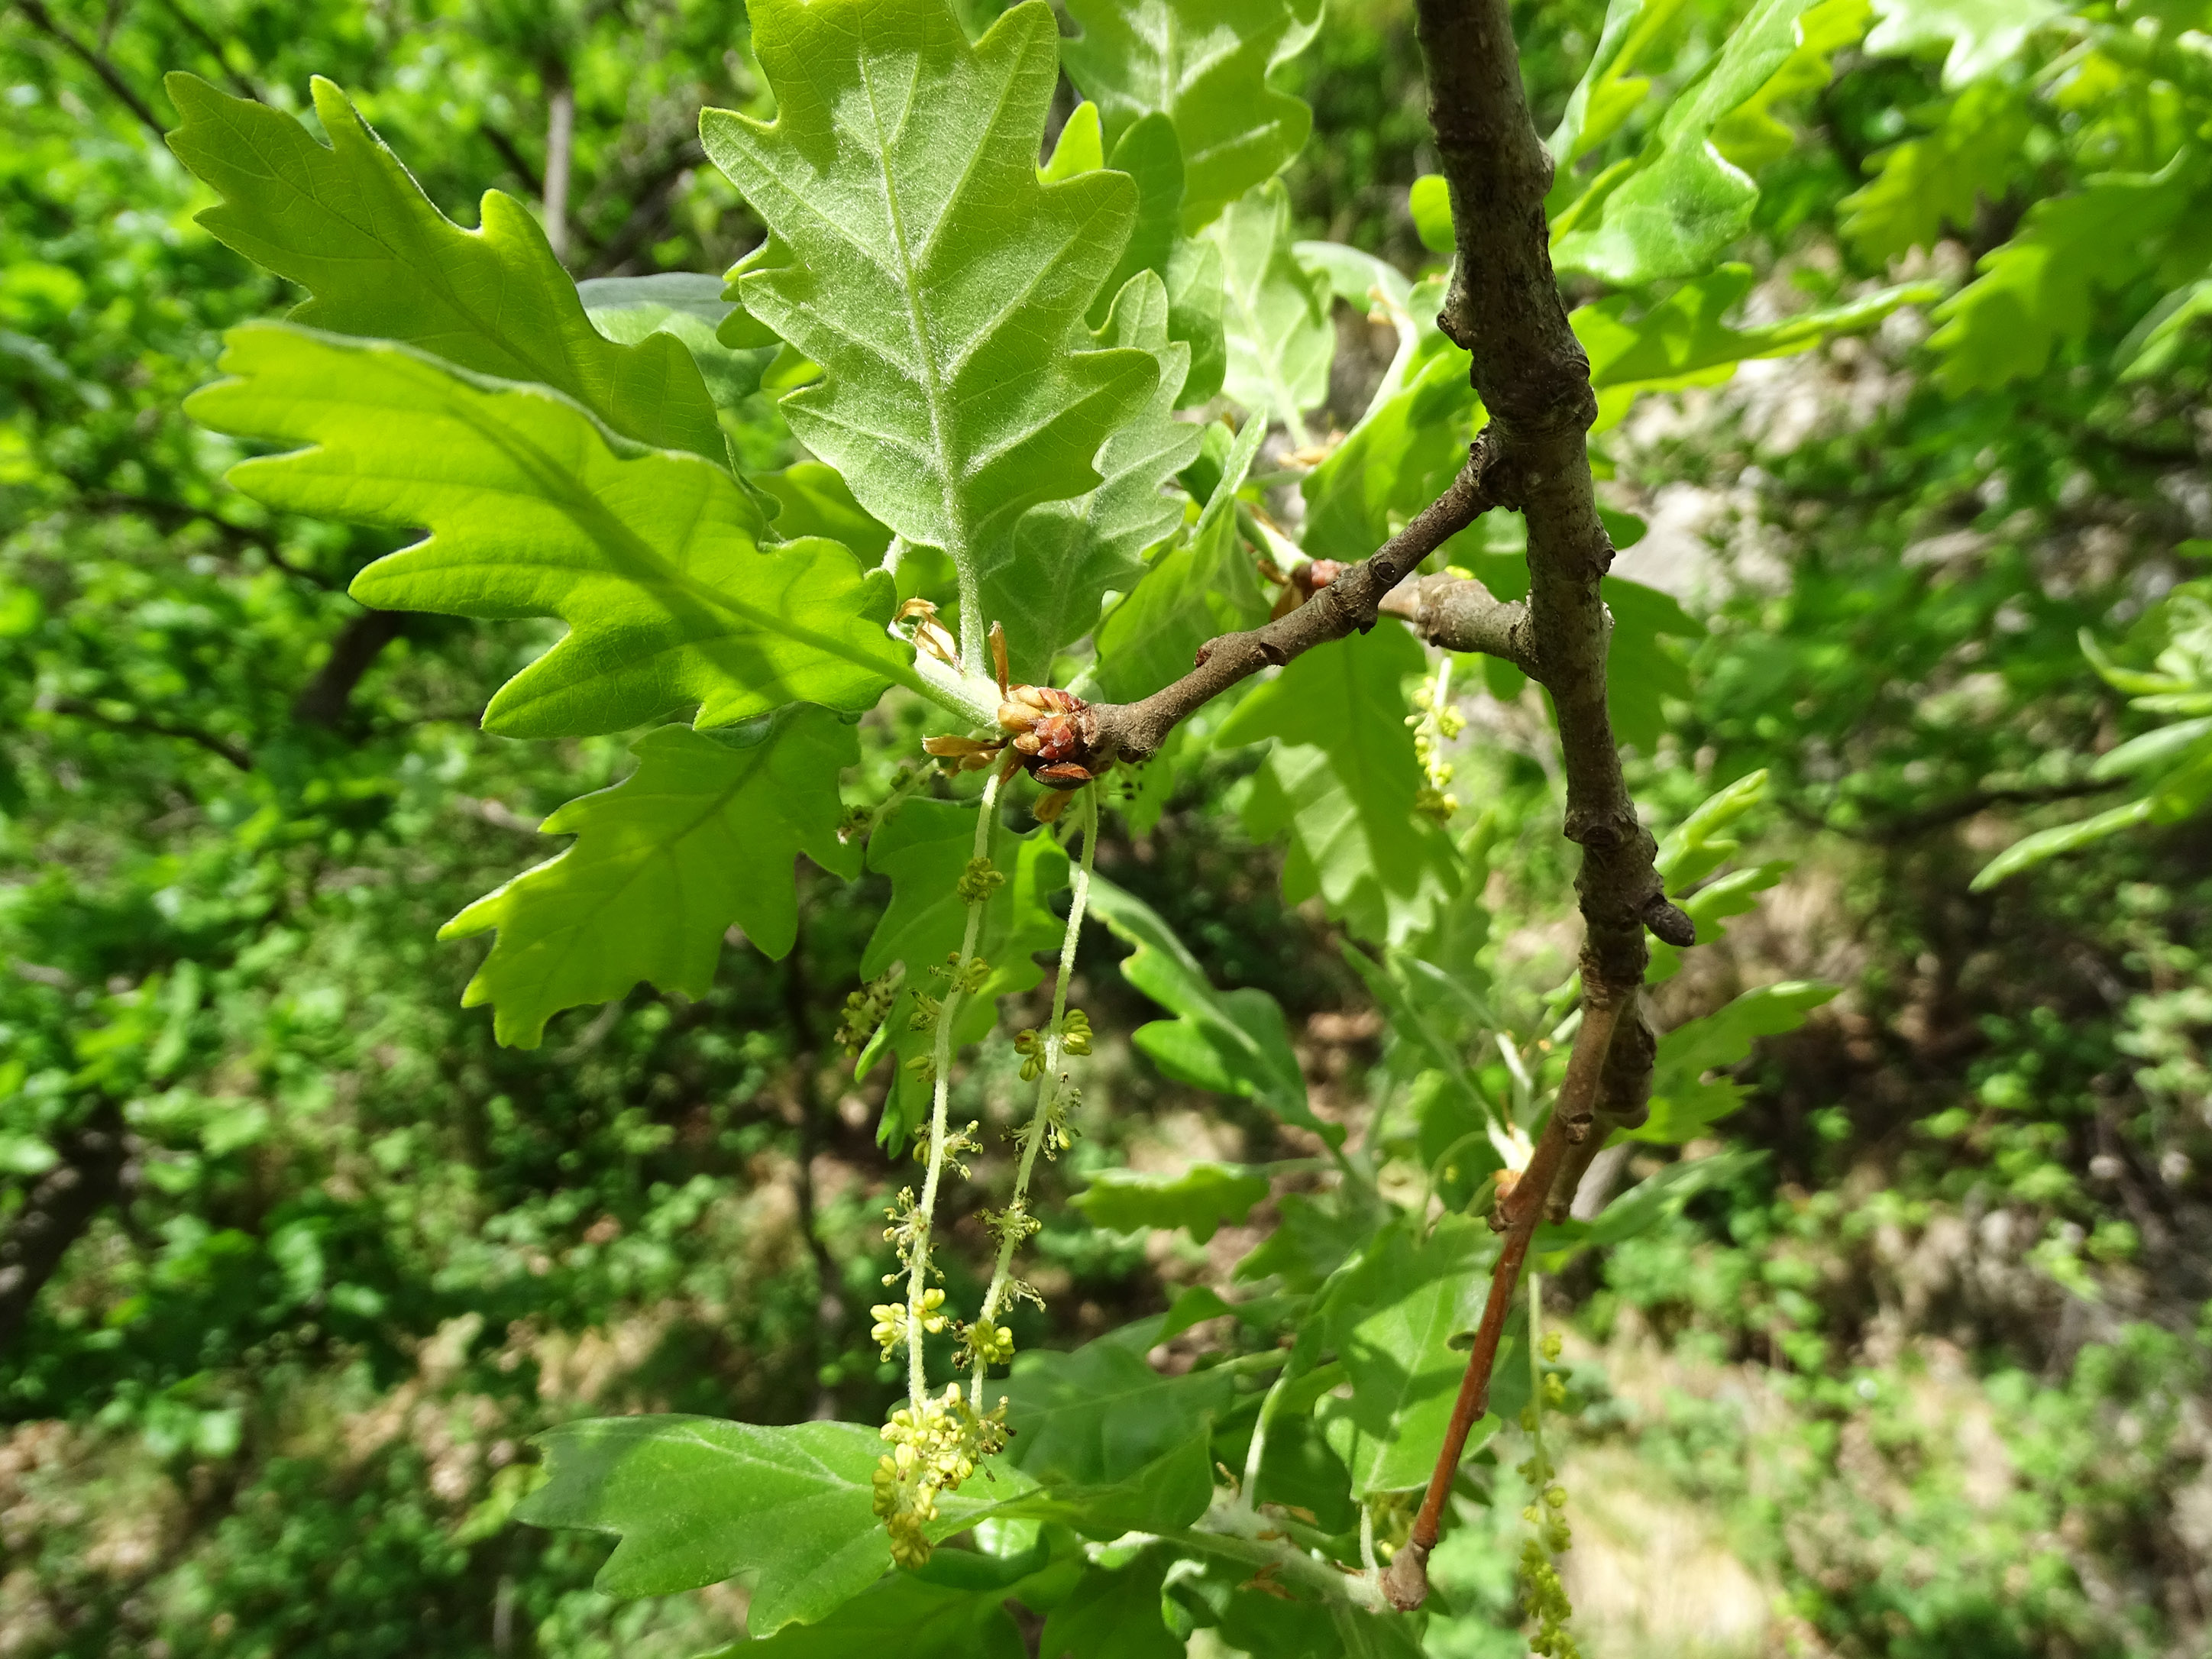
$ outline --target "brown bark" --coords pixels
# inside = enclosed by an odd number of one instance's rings
[[[301,723],[335,730],[344,720],[353,691],[386,647],[402,635],[408,619],[403,612],[368,610],[350,619],[334,639],[328,659],[294,700],[291,716]]]
[[[125,1183],[128,1139],[118,1106],[104,1101],[83,1127],[65,1136],[56,1148],[61,1161],[36,1182],[21,1209],[0,1237],[0,1355],[12,1349],[40,1291],[100,1211],[120,1195]]]
[[[1571,330],[1551,265],[1545,204],[1553,167],[1526,108],[1507,0],[1417,0],[1417,29],[1429,76],[1431,114],[1451,200],[1458,249],[1440,327],[1471,354],[1471,378],[1492,417],[1479,449],[1478,489],[1526,516],[1530,581],[1525,629],[1534,674],[1550,691],[1559,730],[1568,793],[1564,833],[1584,849],[1577,889],[1587,933],[1582,959],[1583,1016],[1553,1116],[1503,1214],[1508,1231],[1451,1427],[1407,1545],[1393,1561],[1384,1587],[1396,1606],[1417,1607],[1427,1595],[1425,1566],[1469,1428],[1486,1408],[1499,1333],[1534,1231],[1567,1165],[1578,1176],[1603,1137],[1597,1128],[1602,1108],[1629,1109],[1648,1094],[1651,1054],[1639,998],[1648,957],[1644,928],[1685,945],[1695,937],[1687,916],[1668,902],[1653,863],[1656,844],[1638,819],[1626,786],[1607,716],[1606,663],[1611,624],[1599,591],[1613,552],[1597,510],[1585,436],[1596,412],[1586,357]]]

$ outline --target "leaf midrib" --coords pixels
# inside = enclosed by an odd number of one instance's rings
[[[951,544],[945,550],[954,563],[962,610],[960,653],[964,669],[978,673],[982,671],[980,583],[963,500],[957,482],[963,477],[960,452],[947,435],[945,392],[921,297],[921,287],[890,161],[890,137],[886,136],[868,53],[859,55],[859,72],[875,133],[876,154],[918,362],[917,382],[922,392],[944,486],[944,505]],[[921,54],[917,51],[913,58],[912,79],[905,107],[910,112],[921,83]],[[947,198],[948,218],[968,176],[963,170],[962,181]]]
[[[927,689],[908,666],[859,652],[847,640],[819,631],[703,582],[677,568],[604,506],[590,490],[564,472],[544,450],[525,434],[483,420],[469,405],[447,399],[445,405],[451,414],[544,486],[544,499],[562,508],[579,528],[617,568],[613,574],[639,581],[621,570],[618,555],[626,551],[631,561],[658,574],[660,585],[710,606],[742,617],[762,631],[799,640],[836,659],[878,672],[919,691]],[[686,545],[696,537],[702,497],[678,540]],[[777,556],[757,549],[763,558]]]

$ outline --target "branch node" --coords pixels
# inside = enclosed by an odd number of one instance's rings
[[[1424,1603],[1429,1592],[1429,1583],[1425,1566],[1431,1550],[1411,1540],[1398,1550],[1382,1576],[1382,1589],[1394,1607],[1401,1612],[1413,1612]]]

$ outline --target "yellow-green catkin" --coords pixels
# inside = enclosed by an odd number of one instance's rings
[[[1015,1343],[1000,1316],[1009,1304],[1025,1298],[1042,1305],[1036,1289],[1011,1275],[1012,1255],[1023,1241],[1040,1228],[1026,1206],[1028,1188],[1039,1152],[1050,1158],[1073,1138],[1068,1118],[1079,1097],[1060,1064],[1064,1058],[1090,1054],[1093,1034],[1086,1014],[1066,1006],[1067,989],[1092,878],[1098,824],[1097,788],[1092,785],[1081,791],[1083,854],[1073,877],[1070,913],[1056,970],[1051,1018],[1043,1030],[1024,1030],[1016,1036],[1016,1049],[1023,1057],[1021,1077],[1039,1085],[1030,1121],[1014,1134],[1018,1159],[1012,1196],[1005,1211],[984,1218],[999,1242],[994,1274],[976,1322],[963,1328],[961,1357],[972,1370],[969,1408],[980,1414],[988,1369],[1012,1362]]]
[[[1417,713],[1406,717],[1406,723],[1413,729],[1416,752],[1424,777],[1416,801],[1416,810],[1441,822],[1449,820],[1459,808],[1458,799],[1448,792],[1455,769],[1442,756],[1443,748],[1465,727],[1465,718],[1450,699],[1451,656],[1447,653],[1441,657],[1434,677],[1418,686],[1413,696]]]
[[[952,1132],[948,1121],[952,1031],[961,999],[982,989],[990,968],[975,952],[984,910],[1003,878],[991,863],[990,845],[996,817],[1000,777],[994,772],[983,788],[973,854],[957,886],[968,911],[962,945],[933,975],[941,988],[936,994],[918,991],[916,1030],[934,1028],[932,1051],[909,1064],[933,1093],[921,1193],[905,1188],[890,1207],[885,1239],[895,1246],[908,1285],[905,1300],[874,1306],[872,1334],[888,1358],[903,1345],[908,1369],[908,1400],[880,1430],[888,1447],[873,1475],[872,1507],[884,1523],[896,1563],[910,1568],[926,1564],[933,1547],[929,1534],[941,1494],[957,1487],[981,1461],[1006,1444],[1004,1406],[986,1415],[969,1404],[955,1382],[939,1397],[928,1392],[924,1365],[924,1339],[951,1323],[932,1255],[934,1207],[945,1168],[975,1145],[968,1131]]]
[[[1536,1627],[1529,1638],[1529,1650],[1545,1659],[1581,1659],[1580,1650],[1570,1626],[1573,1611],[1555,1559],[1571,1546],[1571,1532],[1565,1513],[1569,1494],[1559,1480],[1541,1431],[1545,1410],[1564,1411],[1567,1401],[1563,1377],[1544,1369],[1544,1361],[1558,1361],[1563,1346],[1559,1334],[1540,1332],[1540,1279],[1533,1270],[1528,1276],[1531,1398],[1522,1414],[1522,1425],[1531,1436],[1531,1453],[1517,1471],[1535,1496],[1522,1514],[1532,1530],[1522,1550],[1520,1577],[1524,1616]]]

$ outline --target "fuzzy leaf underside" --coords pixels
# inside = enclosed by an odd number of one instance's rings
[[[1195,234],[1249,188],[1272,177],[1303,148],[1311,131],[1312,112],[1303,101],[1268,84],[1273,64],[1304,45],[1318,19],[1318,4],[1296,5],[1279,0],[1071,0],[1068,9],[1081,32],[1060,43],[1060,53],[1070,79],[1099,106],[1109,147],[1146,114],[1164,114],[1172,121],[1181,142],[1186,179],[1182,219],[1186,234]]]
[[[1096,691],[1107,700],[1127,702],[1148,696],[1189,671],[1196,649],[1218,635],[1254,625],[1267,611],[1253,567],[1238,538],[1235,501],[1267,430],[1265,420],[1249,419],[1227,453],[1223,473],[1189,537],[1157,556],[1133,591],[1106,616],[1097,634]]]
[[[963,571],[965,599],[984,558],[1032,503],[1082,495],[1098,483],[1092,457],[1156,385],[1158,365],[1146,351],[1090,349],[1079,325],[1126,244],[1137,209],[1135,186],[1122,174],[1097,171],[1041,184],[1036,161],[1057,66],[1054,16],[1041,3],[1015,7],[973,45],[943,0],[761,0],[751,8],[756,49],[779,104],[773,123],[714,109],[702,115],[708,153],[769,226],[786,260],[768,259],[736,280],[744,307],[824,372],[781,404],[798,436],[841,472],[866,511],[910,541],[944,549]]]
[[[1279,182],[1271,180],[1231,204],[1207,234],[1222,255],[1224,288],[1224,325],[1228,353],[1224,389],[1230,398],[1253,416],[1283,422],[1302,438],[1304,412],[1323,402],[1336,339],[1329,313],[1330,287],[1326,273],[1307,268],[1294,255],[1287,194]]]
[[[708,990],[726,932],[732,924],[770,958],[784,957],[796,936],[796,898],[789,871],[799,852],[848,878],[859,874],[860,849],[839,842],[838,770],[860,760],[855,729],[824,710],[803,705],[783,710],[737,743],[679,726],[658,727],[635,744],[636,769],[623,783],[564,805],[541,825],[542,833],[576,835],[574,845],[467,907],[440,933],[445,939],[498,929],[493,949],[467,987],[463,1006],[494,1003],[499,1042],[535,1048],[549,1017],[564,1008],[623,997],[638,981],[697,999]]]
[[[722,297],[721,279],[697,273],[665,272],[646,276],[586,279],[575,286],[592,325],[609,340],[635,346],[659,335],[674,338],[690,353],[717,408],[732,409],[759,389],[762,374],[775,355],[771,348],[733,349],[719,342],[718,331],[734,307]]]
[[[1109,437],[1097,457],[1102,483],[1075,501],[1041,503],[1022,517],[1006,556],[984,566],[983,594],[986,614],[1004,625],[1014,680],[1042,684],[1054,654],[1092,630],[1107,591],[1128,591],[1146,571],[1142,554],[1171,533],[1182,520],[1182,501],[1165,493],[1165,487],[1199,453],[1200,429],[1171,417],[1188,367],[1189,347],[1169,339],[1169,305],[1165,289],[1157,274],[1137,272],[1118,297],[1100,337],[1103,343],[1146,350],[1160,362],[1160,379],[1149,404]]]
[[[429,529],[427,539],[375,562],[354,580],[353,597],[380,608],[502,618],[557,615],[571,627],[567,637],[498,690],[485,712],[484,729],[528,738],[623,731],[696,703],[700,726],[732,724],[797,701],[854,714],[870,708],[890,683],[916,684],[909,647],[887,634],[892,585],[835,543],[805,539],[762,551],[762,514],[727,472],[693,455],[639,448],[614,439],[574,402],[542,387],[489,381],[396,343],[356,341],[276,323],[233,330],[221,366],[230,377],[192,395],[187,411],[218,430],[309,447],[240,462],[228,475],[239,489],[273,507],[362,524]]]
[[[294,117],[253,100],[232,97],[191,74],[173,73],[166,86],[185,120],[168,139],[179,160],[225,199],[197,216],[211,234],[247,258],[311,291],[290,317],[295,323],[337,333],[399,341],[478,374],[547,386],[569,395],[622,435],[656,447],[687,450],[721,464],[727,454],[708,387],[683,343],[658,332],[621,344],[593,327],[577,290],[525,206],[495,190],[483,197],[481,229],[468,232],[445,218],[336,85],[318,77],[312,87],[315,111],[331,142],[320,143]]]

